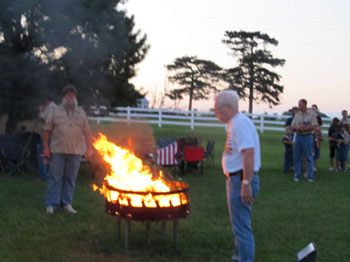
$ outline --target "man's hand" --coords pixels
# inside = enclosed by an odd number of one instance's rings
[[[45,157],[45,163],[48,164],[49,162],[50,156],[50,152],[49,148],[44,146],[43,154],[40,155],[41,157]]]
[[[243,185],[242,183],[241,190],[241,198],[243,203],[247,206],[252,205],[254,200],[252,195],[252,191],[250,183],[249,185]]]

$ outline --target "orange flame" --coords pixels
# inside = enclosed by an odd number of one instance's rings
[[[140,158],[136,157],[134,153],[127,149],[120,147],[109,141],[105,135],[99,133],[99,137],[94,139],[93,146],[110,166],[110,173],[106,175],[104,179],[106,183],[116,189],[125,191],[129,191],[132,193],[119,192],[108,189],[104,183],[101,188],[95,185],[92,186],[94,191],[98,191],[106,197],[107,201],[117,203],[126,206],[155,208],[156,206],[163,207],[178,206],[187,204],[188,200],[184,193],[170,193],[172,189],[177,189],[181,188],[181,182],[167,181],[164,178],[162,171],[161,170],[156,178],[152,173],[149,166],[143,164],[142,160]],[[166,193],[170,194],[151,195],[155,192]],[[149,192],[149,194],[136,194],[139,192]]]

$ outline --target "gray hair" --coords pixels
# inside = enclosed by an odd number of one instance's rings
[[[231,105],[238,110],[238,107],[239,97],[236,91],[232,90],[225,90],[220,92],[214,97],[216,104],[221,106],[224,105]]]

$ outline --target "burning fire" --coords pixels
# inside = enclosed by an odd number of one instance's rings
[[[121,147],[109,141],[105,135],[99,133],[99,137],[94,139],[93,146],[102,157],[104,161],[110,165],[110,172],[104,177],[104,183],[101,188],[95,185],[92,186],[95,191],[99,190],[106,198],[109,202],[116,203],[123,206],[142,207],[144,206],[149,208],[162,207],[174,207],[187,204],[188,200],[184,193],[170,193],[182,188],[184,183],[173,181],[169,181],[165,180],[163,173],[161,169],[157,175],[152,174],[150,167],[142,163],[144,162],[129,150]],[[115,190],[110,189],[111,186]]]

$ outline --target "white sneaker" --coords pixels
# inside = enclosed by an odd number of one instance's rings
[[[70,213],[75,214],[78,212],[74,209],[73,209],[72,205],[68,204],[69,205],[66,205],[62,208],[65,208],[63,209]]]
[[[330,166],[329,171],[334,171],[334,169],[335,168],[331,167]]]
[[[52,206],[47,206],[46,209],[45,208],[47,214],[53,214],[54,212],[54,207]]]
[[[294,182],[299,182],[301,180],[298,178],[293,178]]]

